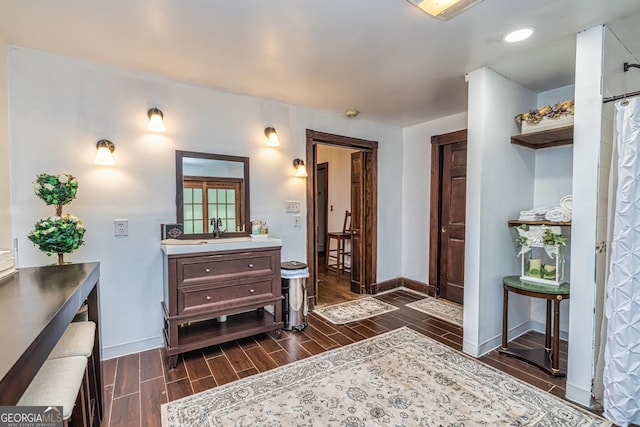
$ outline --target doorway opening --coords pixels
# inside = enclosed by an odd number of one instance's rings
[[[377,157],[377,142],[307,130],[307,162],[309,175],[307,181],[307,247],[309,271],[309,308],[318,305],[329,305],[360,297],[371,292],[371,286],[376,281]]]

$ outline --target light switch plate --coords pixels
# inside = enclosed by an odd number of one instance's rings
[[[294,201],[289,200],[285,201],[285,212],[290,213],[299,213],[300,211],[300,201]]]

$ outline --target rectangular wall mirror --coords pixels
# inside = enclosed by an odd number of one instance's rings
[[[176,150],[176,194],[177,222],[183,224],[185,238],[212,238],[215,224],[224,232],[223,237],[247,236],[251,228],[250,224],[249,157],[243,157],[184,151]]]

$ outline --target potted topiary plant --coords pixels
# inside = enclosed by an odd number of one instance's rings
[[[55,252],[58,256],[58,265],[64,264],[64,254],[73,252],[84,243],[83,239],[85,232],[84,226],[78,217],[68,214],[62,216],[62,206],[69,204],[76,196],[78,188],[77,178],[70,174],[60,174],[56,175],[44,174],[39,174],[33,185],[33,189],[36,195],[48,205],[54,205],[56,210],[56,216],[41,220],[36,223],[33,231],[28,235],[28,239],[49,257]]]

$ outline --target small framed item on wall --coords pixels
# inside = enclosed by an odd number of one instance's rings
[[[161,240],[170,239],[182,239],[184,234],[183,231],[183,224],[161,224]]]

